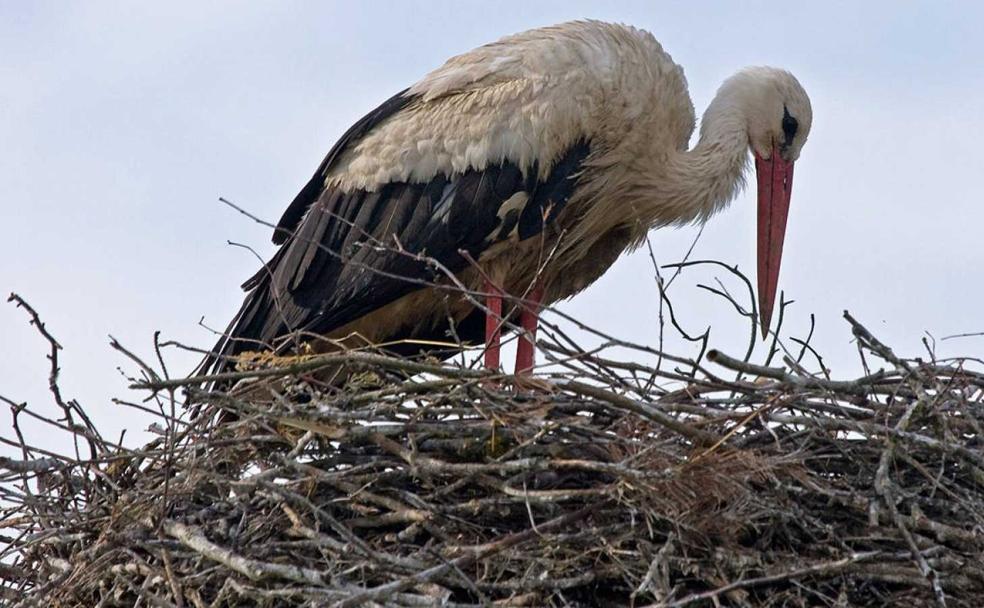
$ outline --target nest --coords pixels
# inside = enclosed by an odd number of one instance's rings
[[[639,356],[616,360],[568,347],[546,345],[554,363],[548,372],[523,380],[467,367],[360,352],[312,357],[281,366],[226,373],[220,380],[242,380],[234,390],[199,392],[200,379],[171,380],[141,361],[146,377],[138,385],[154,397],[142,405],[161,437],[140,449],[125,449],[100,435],[79,405],[56,396],[63,420],[51,422],[76,438],[77,457],[44,453],[25,445],[23,460],[2,460],[6,546],[0,566],[7,605],[205,607],[260,606],[979,606],[984,595],[984,456],[982,442],[984,375],[967,370],[964,361],[903,360],[848,316],[865,358],[884,368],[854,380],[834,380],[787,355],[781,364],[757,365],[713,351],[698,359],[677,358],[639,347]],[[321,386],[314,371],[342,366],[351,373],[343,389]],[[179,416],[183,389],[203,408],[194,419]],[[15,428],[29,410],[13,404]]]

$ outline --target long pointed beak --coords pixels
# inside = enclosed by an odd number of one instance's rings
[[[762,336],[766,339],[770,326],[775,300],[793,179],[793,162],[786,161],[780,156],[778,148],[774,145],[770,159],[764,159],[755,154],[758,191],[758,245],[757,249],[758,265],[757,273],[758,295]]]

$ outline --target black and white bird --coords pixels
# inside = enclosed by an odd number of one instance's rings
[[[724,82],[703,116],[698,144],[688,149],[696,118],[683,71],[648,31],[596,21],[578,21],[522,32],[457,56],[367,114],[341,137],[281,217],[272,240],[281,247],[263,269],[245,283],[247,299],[204,367],[220,372],[236,354],[268,348],[285,352],[303,335],[317,351],[360,344],[388,344],[395,352],[439,351],[452,341],[486,344],[485,364],[498,368],[501,328],[522,328],[515,371],[524,372],[533,366],[533,339],[540,307],[575,295],[600,277],[622,252],[639,246],[652,228],[706,221],[739,193],[751,150],[758,176],[758,284],[763,336],[768,329],[776,291],[793,170],[811,128],[812,112],[808,95],[790,72],[766,67],[745,68]],[[473,293],[471,298],[448,288],[457,285]]]

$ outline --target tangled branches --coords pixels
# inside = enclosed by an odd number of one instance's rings
[[[47,421],[78,441],[74,455],[46,453],[19,440],[18,420],[31,410],[14,402],[14,439],[23,457],[0,459],[5,543],[0,559],[5,603],[15,606],[124,606],[197,607],[266,606],[976,606],[984,593],[984,375],[967,369],[964,361],[921,361],[899,357],[850,315],[844,315],[865,356],[881,359],[884,369],[853,380],[833,380],[786,356],[783,366],[754,364],[713,350],[694,360],[618,342],[630,356],[617,359],[548,340],[540,345],[552,364],[532,379],[523,380],[467,367],[361,351],[310,357],[292,363],[226,374],[242,381],[229,391],[201,392],[202,378],[168,379],[160,368],[138,360],[144,376],[134,387],[147,393],[159,438],[140,449],[126,449],[101,437],[75,402],[65,402],[57,390],[57,361],[53,361],[51,384],[63,418]],[[343,366],[349,378],[342,388],[320,384],[317,371]],[[195,419],[180,416],[182,390],[203,408]]]

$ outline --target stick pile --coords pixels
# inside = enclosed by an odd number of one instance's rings
[[[200,379],[172,380],[148,364],[139,387],[154,397],[143,405],[161,438],[137,450],[125,449],[99,434],[79,405],[57,394],[57,358],[51,375],[61,419],[48,421],[76,439],[76,455],[45,453],[24,443],[18,427],[33,411],[15,403],[13,440],[24,457],[1,459],[3,549],[0,560],[5,605],[111,607],[384,606],[980,606],[984,597],[984,375],[966,369],[965,361],[904,360],[846,314],[872,374],[848,381],[811,373],[794,356],[764,367],[711,350],[697,361],[643,350],[621,362],[559,344],[542,344],[554,365],[532,379],[521,380],[461,366],[361,352],[311,357],[283,366],[227,374],[242,381],[228,391],[199,392]],[[350,379],[341,389],[319,385],[316,370],[344,365]],[[202,409],[193,420],[179,415],[185,390]]]

